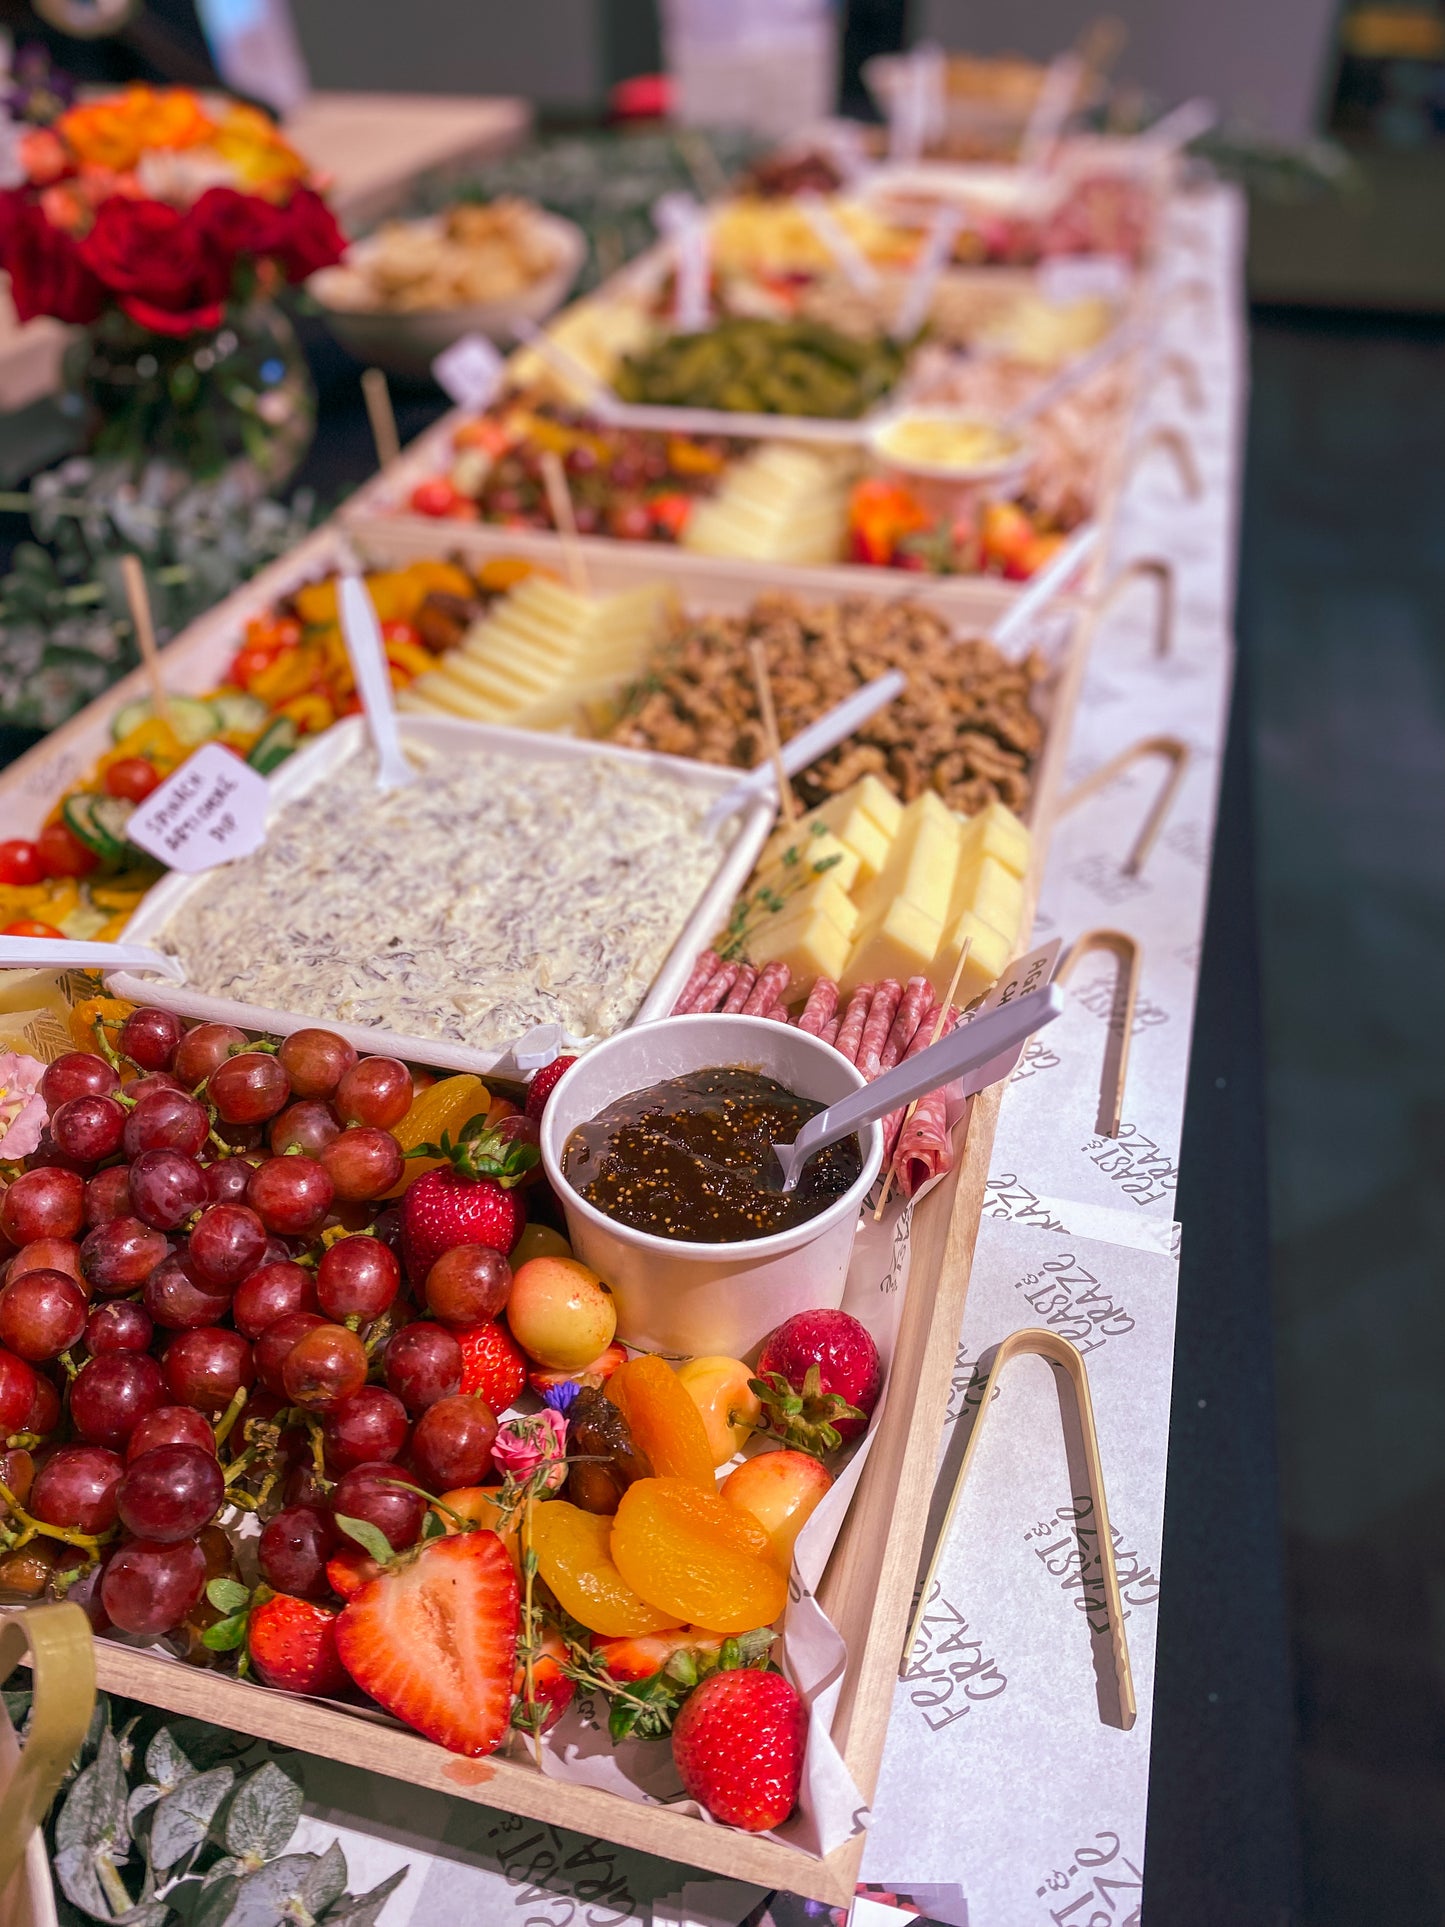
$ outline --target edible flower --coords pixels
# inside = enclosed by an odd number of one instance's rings
[[[556,1413],[564,1415],[568,1412],[583,1388],[577,1380],[564,1380],[542,1390],[540,1396],[544,1405]]]
[[[506,1480],[520,1485],[540,1471],[546,1470],[545,1490],[558,1490],[566,1477],[565,1450],[567,1422],[557,1410],[548,1407],[541,1412],[509,1421],[500,1428],[492,1449],[493,1462]]]
[[[0,1160],[11,1161],[25,1157],[37,1148],[48,1117],[47,1106],[38,1089],[46,1067],[33,1057],[11,1051],[0,1055]]]

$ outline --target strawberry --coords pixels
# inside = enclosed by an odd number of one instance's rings
[[[605,1383],[627,1358],[626,1348],[614,1340],[606,1350],[581,1371],[568,1371],[531,1365],[527,1374],[528,1387],[540,1397],[564,1384],[588,1384],[597,1385]]]
[[[427,1171],[407,1188],[402,1201],[401,1250],[412,1280],[419,1285],[442,1252],[464,1245],[485,1245],[509,1256],[525,1224],[525,1209],[515,1190],[539,1161],[535,1144],[509,1141],[497,1130],[487,1128],[485,1117],[471,1120],[455,1144],[444,1132],[441,1143],[415,1145],[407,1156],[441,1157],[452,1167]]]
[[[593,1651],[600,1659],[613,1679],[621,1683],[632,1683],[658,1674],[679,1651],[714,1658],[721,1650],[723,1637],[681,1627],[671,1630],[635,1636],[621,1636],[593,1642]]]
[[[864,1433],[882,1387],[882,1364],[873,1338],[859,1320],[840,1310],[817,1310],[795,1314],[774,1330],[764,1342],[751,1386],[764,1404],[769,1429],[790,1445],[819,1457]]]
[[[381,1573],[383,1566],[358,1545],[346,1545],[327,1559],[325,1570],[328,1583],[334,1593],[344,1600],[349,1600],[367,1583]]]
[[[535,1073],[528,1087],[525,1102],[525,1114],[528,1118],[539,1121],[552,1090],[564,1074],[576,1061],[576,1057],[563,1055]]]
[[[533,1658],[532,1698],[540,1719],[537,1730],[544,1733],[550,1731],[566,1710],[575,1695],[576,1683],[565,1670],[568,1655],[565,1643],[557,1633],[549,1633],[539,1644]],[[535,1715],[529,1713],[525,1700],[526,1666],[519,1660],[514,1673],[512,1688],[514,1703],[510,1723],[523,1731],[532,1732]]]
[[[743,1669],[717,1672],[706,1679],[686,1698],[671,1733],[674,1761],[687,1794],[720,1821],[756,1833],[780,1826],[796,1805],[806,1740],[807,1716],[797,1692],[780,1673]]]
[[[481,1397],[499,1415],[514,1403],[526,1384],[526,1359],[507,1328],[495,1318],[452,1332],[461,1347],[463,1362],[460,1391],[464,1394]]]
[[[337,1613],[330,1608],[289,1595],[278,1593],[254,1601],[249,1611],[246,1636],[250,1665],[264,1685],[304,1694],[336,1697],[347,1692],[351,1683],[338,1655],[336,1639]]]
[[[520,1611],[518,1582],[510,1557],[495,1532],[480,1531],[433,1539],[398,1561],[365,1586],[343,1608],[336,1623],[337,1650],[352,1679],[387,1710],[449,1750],[474,1757],[493,1752],[508,1732]]]

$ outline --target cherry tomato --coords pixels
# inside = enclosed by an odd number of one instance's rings
[[[52,925],[43,921],[31,919],[22,919],[9,924],[0,931],[0,935],[13,937],[50,938],[63,939],[64,933]]]
[[[103,782],[106,792],[113,797],[138,803],[152,793],[161,780],[158,772],[150,762],[141,757],[125,757],[110,765],[104,775]]]
[[[398,642],[421,646],[422,640],[420,633],[414,624],[408,621],[399,619],[391,619],[381,623],[383,642],[390,643]]]
[[[680,492],[669,492],[653,497],[649,505],[652,521],[655,528],[672,540],[679,540],[691,514],[693,505],[692,498]]]
[[[446,477],[433,477],[419,483],[410,496],[410,508],[419,514],[437,517],[445,516],[451,511],[453,504],[461,498],[458,491]]]
[[[80,877],[88,874],[97,867],[99,859],[61,822],[46,825],[37,840],[38,851],[47,876],[54,877]]]
[[[16,886],[32,886],[41,882],[45,874],[40,852],[36,843],[29,840],[16,838],[0,841],[0,884]]]

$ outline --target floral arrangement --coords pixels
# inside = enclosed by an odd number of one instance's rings
[[[260,110],[235,101],[214,112],[189,90],[137,86],[67,108],[46,125],[33,127],[18,136],[17,154],[24,181],[0,191],[0,266],[9,271],[16,312],[22,320],[43,315],[85,325],[115,307],[146,330],[177,337],[218,328],[241,271],[266,263],[290,283],[340,259],[346,242],[330,209],[310,177],[307,165]]]

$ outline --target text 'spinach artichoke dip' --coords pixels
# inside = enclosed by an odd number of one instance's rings
[[[596,757],[534,762],[493,753],[444,758],[429,747],[407,746],[421,774],[412,785],[380,793],[371,752],[358,753],[313,791],[279,810],[259,851],[213,873],[169,918],[159,941],[182,959],[193,987],[210,995],[477,1048],[500,1049],[537,1023],[556,1021],[577,1037],[607,1035],[631,1018],[720,860],[724,841],[701,828],[708,801],[666,775]]]

